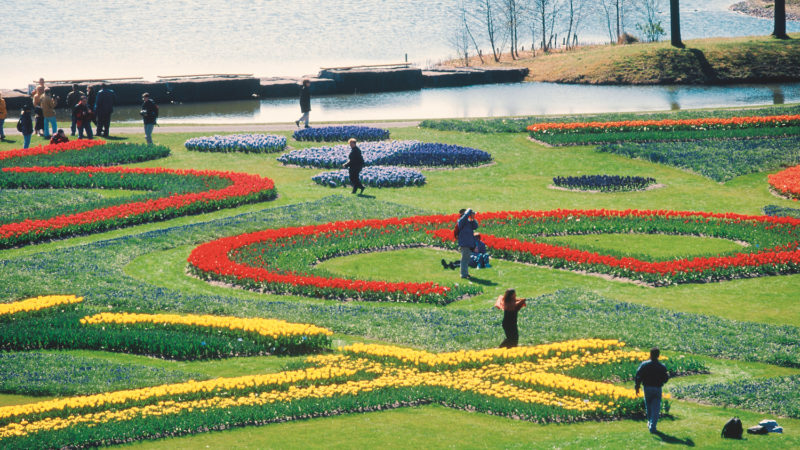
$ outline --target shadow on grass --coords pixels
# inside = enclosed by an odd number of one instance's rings
[[[358,197],[363,198],[367,198],[372,199],[377,198],[373,195],[365,194],[357,194]]]
[[[129,139],[127,137],[117,136],[100,137],[96,136],[96,137],[101,138],[108,141],[114,141],[125,140]]]
[[[663,443],[671,444],[684,445],[688,447],[693,447],[696,445],[691,438],[680,439],[674,436],[669,435],[660,431],[656,431],[653,435],[659,438]]]
[[[478,278],[471,274],[470,275],[469,281],[473,283],[485,286],[496,286],[499,284],[491,280],[486,279]]]

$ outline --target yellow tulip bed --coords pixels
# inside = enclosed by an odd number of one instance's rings
[[[614,340],[585,339],[504,350],[490,349],[437,354],[384,345],[356,344],[344,347],[333,353],[307,357],[303,368],[270,374],[187,382],[86,396],[56,399],[23,405],[0,407],[0,448],[87,446],[216,430],[237,426],[427,403],[435,403],[540,422],[569,422],[590,419],[609,419],[642,414],[643,404],[633,390],[598,380],[569,376],[570,370],[595,366],[618,366],[629,375],[637,363],[648,356],[644,353],[623,350],[624,343]],[[668,362],[671,371],[681,370]]]
[[[37,311],[55,306],[79,303],[83,301],[83,297],[77,297],[73,295],[49,295],[47,296],[41,296],[10,303],[0,303],[0,316],[9,315],[21,312],[30,312]]]

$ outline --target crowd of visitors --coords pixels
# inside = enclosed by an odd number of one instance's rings
[[[72,89],[63,100],[58,96],[54,96],[44,79],[40,78],[32,90],[30,104],[23,107],[16,127],[23,137],[23,148],[29,148],[33,134],[53,142],[53,137],[60,135],[56,140],[61,143],[68,139],[63,131],[58,128],[57,109],[64,107],[70,114],[70,136],[77,136],[83,139],[91,139],[95,136],[108,137],[112,114],[117,101],[115,91],[103,83],[96,87],[92,85],[87,86],[86,92],[83,92],[78,84],[73,84]],[[147,92],[142,97],[141,113],[144,127],[146,142],[152,145],[152,132],[157,123],[159,108]],[[4,123],[8,116],[6,102],[0,93],[0,140],[5,140]],[[93,123],[97,127],[93,133],[92,127]]]

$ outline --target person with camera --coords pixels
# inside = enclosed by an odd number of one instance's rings
[[[473,251],[476,246],[474,236],[474,232],[479,225],[475,217],[476,213],[471,209],[466,209],[457,222],[457,239],[461,254],[460,272],[461,278],[470,279],[469,271],[469,265]]]
[[[55,109],[58,101],[58,97],[52,97],[50,88],[44,88],[44,94],[39,102],[44,120],[44,139],[50,139],[51,135],[51,128],[52,130],[52,134],[56,134],[58,129]]]
[[[92,139],[92,123],[91,121],[93,116],[91,108],[87,105],[87,96],[82,96],[79,102],[73,109],[73,116],[75,120],[80,139],[84,139],[84,132],[86,132],[86,139]]]
[[[143,103],[142,104],[140,114],[142,116],[143,120],[146,142],[148,145],[152,145],[152,135],[153,129],[157,123],[157,119],[159,111],[158,107],[150,97],[150,94],[146,92],[142,96]]]

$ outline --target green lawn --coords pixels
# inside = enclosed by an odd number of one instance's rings
[[[763,172],[740,176],[722,183],[673,167],[596,151],[592,146],[546,148],[530,141],[525,133],[478,134],[415,128],[392,129],[392,138],[451,143],[490,151],[496,163],[485,167],[423,171],[429,181],[423,188],[366,190],[367,198],[316,185],[309,178],[321,170],[285,167],[276,161],[277,154],[224,154],[189,152],[181,144],[194,134],[156,134],[155,141],[171,148],[171,156],[134,166],[226,170],[255,173],[275,179],[279,196],[273,201],[8,250],[0,250],[0,301],[10,301],[40,293],[77,293],[93,308],[156,310],[286,318],[333,328],[335,346],[357,341],[384,342],[434,350],[493,346],[500,340],[499,314],[490,308],[498,294],[514,286],[522,297],[538,298],[521,319],[523,344],[620,331],[638,339],[641,347],[660,339],[634,327],[613,322],[621,317],[673,317],[682,328],[661,328],[675,356],[682,338],[699,350],[692,354],[707,363],[712,373],[673,380],[673,384],[710,383],[798,374],[798,369],[766,364],[756,345],[762,338],[778,355],[793,343],[800,325],[800,274],[656,288],[595,276],[493,259],[491,269],[473,271],[484,292],[444,307],[332,301],[257,293],[207,283],[186,275],[186,257],[196,245],[214,238],[267,228],[368,217],[455,212],[468,206],[479,211],[564,208],[667,209],[759,214],[767,204],[791,209],[798,203],[771,196]],[[522,447],[597,448],[650,447],[666,443],[719,448],[732,444],[719,440],[719,429],[734,414],[753,426],[764,414],[677,401],[673,405],[674,418],[663,421],[666,442],[647,433],[643,421],[592,422],[568,425],[543,425],[450,409],[436,405],[267,425],[135,444],[139,446],[263,448],[268,447]],[[318,267],[337,274],[387,280],[454,282],[459,274],[442,269],[440,259],[457,260],[457,254],[428,247],[347,256],[324,261]],[[541,240],[593,251],[611,250],[654,259],[726,253],[742,248],[738,242],[680,235],[595,235],[546,237]],[[214,377],[273,372],[297,362],[298,357],[267,357],[233,358],[220,361],[173,362],[141,356],[72,349],[63,355]],[[645,192],[589,194],[548,189],[553,177],[599,173],[653,177],[666,187]],[[800,419],[778,418],[787,431],[786,435],[750,436],[738,445],[757,448],[798,447]],[[736,330],[717,345],[750,352],[747,357],[718,359],[720,352],[698,342],[726,328]],[[28,202],[22,194],[0,193],[3,211]],[[0,406],[27,403],[41,398],[0,393]],[[605,306],[596,310],[569,310],[570,305],[588,305],[595,300]],[[90,192],[80,195],[111,197],[131,195],[115,191]],[[542,316],[530,316],[537,305],[554,319],[546,325]],[[47,192],[50,197],[70,199],[71,193]],[[728,319],[708,326],[700,317]],[[292,149],[316,145],[288,140]],[[140,143],[142,135],[120,140]],[[0,151],[19,145],[3,142]]]

